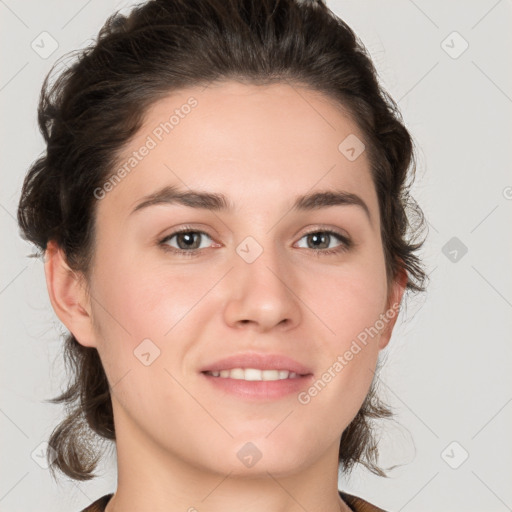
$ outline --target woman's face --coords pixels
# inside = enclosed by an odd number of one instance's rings
[[[73,332],[82,344],[97,347],[111,386],[117,440],[141,456],[215,472],[288,474],[324,460],[336,466],[340,436],[359,410],[371,383],[379,351],[388,342],[404,286],[396,284],[388,291],[381,238],[378,202],[360,129],[321,94],[285,84],[259,86],[228,82],[178,92],[152,105],[138,134],[124,150],[111,180],[94,193],[98,199],[93,271],[89,282],[91,329]]]

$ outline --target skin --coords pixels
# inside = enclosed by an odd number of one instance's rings
[[[359,128],[334,103],[318,92],[285,84],[262,86],[226,82],[175,92],[152,106],[139,133],[124,149],[119,161],[123,162],[172,111],[194,96],[199,104],[115,187],[97,203],[97,225],[92,272],[87,278],[70,270],[60,249],[52,241],[47,248],[45,270],[50,298],[57,315],[82,345],[97,348],[110,383],[117,440],[118,488],[107,508],[108,512],[191,510],[218,512],[228,510],[289,512],[301,510],[331,512],[350,509],[338,496],[338,450],[341,434],[359,410],[371,383],[379,352],[388,344],[397,315],[306,405],[300,404],[295,393],[277,400],[253,401],[223,394],[203,379],[199,369],[219,358],[246,351],[285,354],[311,367],[317,379],[347,350],[356,336],[402,299],[407,278],[404,272],[388,288],[377,199],[366,152],[350,162],[337,147],[351,133],[364,140]],[[234,205],[233,212],[217,212],[173,204],[151,206],[129,215],[136,203],[165,184],[225,194]],[[337,205],[311,211],[293,211],[290,206],[297,195],[328,189],[346,190],[360,196],[368,206],[371,218],[357,205]],[[209,235],[196,235],[201,248],[197,256],[187,257],[166,251],[159,241],[184,225]],[[328,228],[349,236],[354,245],[340,253],[324,254],[304,235]],[[263,248],[263,253],[249,265],[234,249],[249,235]],[[147,367],[134,356],[134,350],[147,337],[160,349],[160,355]],[[248,441],[256,445],[263,457],[250,469],[240,462],[236,454]],[[342,243],[332,236],[327,248],[338,248]],[[176,236],[166,244],[179,248]]]

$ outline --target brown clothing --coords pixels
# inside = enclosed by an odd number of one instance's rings
[[[385,512],[384,510],[376,506],[369,503],[361,498],[351,495],[345,493],[340,491],[339,493],[342,498],[347,505],[355,512]]]
[[[341,497],[354,512],[385,512],[385,511],[377,507],[358,497],[344,493],[340,491],[339,493]],[[82,510],[82,512],[104,512],[107,504],[113,495],[114,494],[107,494],[97,500],[89,506]]]

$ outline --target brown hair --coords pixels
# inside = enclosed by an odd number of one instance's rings
[[[408,275],[407,290],[423,291],[426,276],[416,252],[423,243],[417,236],[425,226],[422,212],[408,193],[414,172],[413,143],[394,102],[380,86],[370,57],[351,29],[320,0],[152,0],[132,8],[128,16],[116,13],[109,17],[92,46],[77,52],[79,57],[50,84],[51,69],[43,83],[38,110],[39,125],[46,143],[46,152],[33,163],[25,178],[18,209],[18,220],[23,237],[44,251],[49,240],[55,240],[63,250],[70,268],[89,276],[93,248],[96,200],[94,192],[113,172],[117,155],[140,128],[147,108],[172,91],[222,80],[237,80],[253,84],[287,83],[302,85],[325,94],[350,113],[364,135],[380,209],[382,240],[389,283],[404,269]],[[65,356],[72,376],[68,390],[50,401],[67,405],[67,416],[51,435],[49,443],[57,455],[52,465],[75,480],[92,479],[100,454],[90,437],[93,431],[102,439],[115,440],[115,434],[109,385],[96,349],[81,346],[70,333],[65,339]],[[372,433],[372,419],[390,416],[392,412],[377,398],[373,384],[358,414],[340,437],[339,462],[342,470],[349,471],[355,463],[361,463],[377,474],[385,475],[377,465],[377,445]]]

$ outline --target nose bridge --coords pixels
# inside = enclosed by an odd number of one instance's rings
[[[235,261],[236,272],[240,280],[249,281],[253,287],[261,284],[268,290],[275,288],[274,292],[281,291],[282,287],[286,288],[284,284],[285,273],[290,273],[289,271],[285,272],[286,265],[285,256],[278,246],[273,241],[271,236],[267,236],[261,243],[252,236],[248,236],[237,245],[236,250],[237,257]]]
[[[294,324],[299,320],[299,310],[297,297],[292,290],[293,286],[291,272],[285,260],[286,255],[272,242],[272,236],[266,237],[264,242],[260,243],[254,236],[248,236],[235,248],[234,261],[226,308],[226,321],[231,324],[252,322],[258,324],[261,329],[266,329],[281,323]]]

